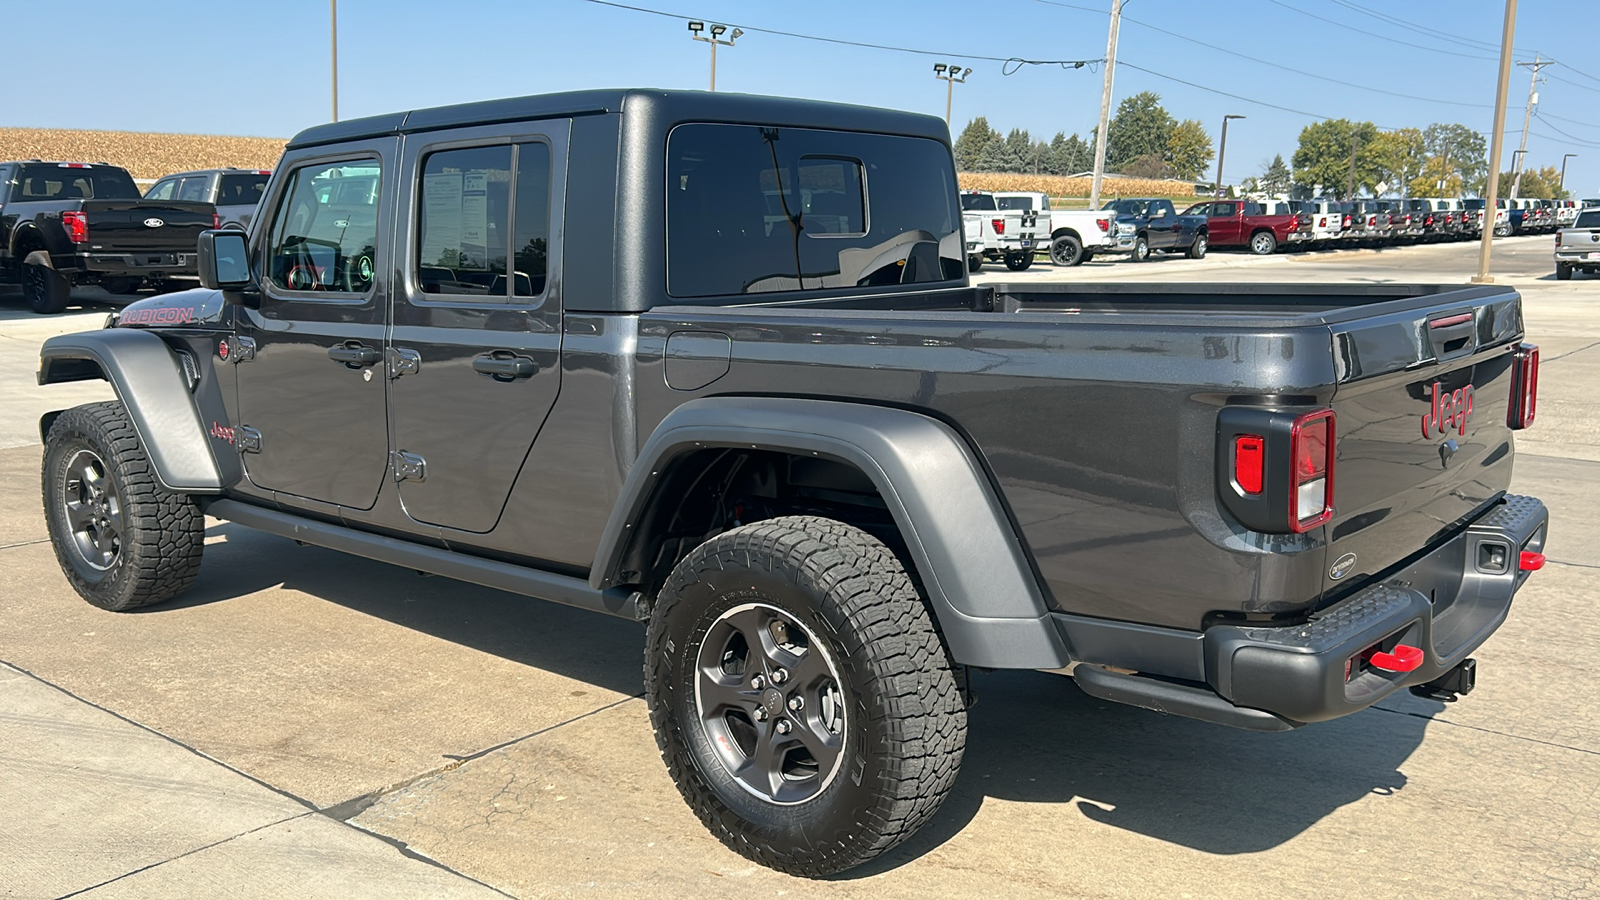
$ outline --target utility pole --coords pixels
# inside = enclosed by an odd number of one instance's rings
[[[1516,64],[1530,69],[1530,86],[1528,103],[1525,109],[1525,115],[1521,138],[1520,151],[1525,155],[1529,128],[1532,112],[1538,101],[1536,90],[1539,81],[1538,74],[1542,68],[1553,64],[1553,61],[1540,61],[1537,53],[1535,61],[1531,63],[1524,62]],[[1513,200],[1518,197],[1523,170],[1522,164],[1514,165],[1515,173],[1510,196]]]
[[[728,31],[728,26],[721,24],[711,24],[709,31],[709,36],[702,36],[701,32],[707,29],[702,21],[689,21],[688,28],[694,41],[708,42],[711,46],[710,91],[715,92],[716,72],[716,62],[717,46],[722,45],[733,47],[735,41],[745,33],[740,28],[734,27],[727,40],[722,40],[721,36]]]
[[[964,83],[966,79],[972,72],[971,68],[962,69],[959,65],[953,64],[937,63],[933,66],[936,78],[947,81],[947,106],[945,119],[948,127],[950,126],[953,100],[953,87],[955,83]]]
[[[1564,193],[1564,179],[1565,171],[1568,159],[1579,155],[1575,153],[1568,153],[1563,156],[1560,174],[1560,179],[1558,182],[1558,193]]]
[[[1493,283],[1493,277],[1489,274],[1493,239],[1497,212],[1498,178],[1512,59],[1517,0],[1506,0],[1499,71],[1497,81],[1497,90],[1490,141],[1489,173],[1486,184],[1484,213],[1481,231],[1478,273],[1470,279],[1474,283]]]
[[[1219,147],[1216,183],[1214,193],[1216,197],[1220,198],[1224,197],[1223,180],[1223,166],[1225,155],[1227,130],[1229,120],[1247,118],[1243,115],[1226,114],[1221,131]]]
[[[338,52],[337,29],[337,0],[330,0],[330,32],[331,54],[331,91],[332,121],[337,122],[339,118],[338,109]]]
[[[1112,0],[1111,14],[1099,120],[1097,134],[1089,208],[1098,209],[1100,205],[1100,196],[1103,180],[1107,147],[1107,136],[1121,13],[1124,0]]]
[[[1441,176],[1438,184],[1438,188],[1441,193],[1448,193],[1447,188],[1448,177],[1450,172],[1449,165],[1451,147],[1446,146],[1443,156],[1441,168]]]

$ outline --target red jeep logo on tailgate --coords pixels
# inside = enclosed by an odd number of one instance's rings
[[[1424,439],[1446,434],[1454,427],[1461,436],[1466,434],[1467,421],[1472,412],[1474,387],[1470,384],[1452,392],[1443,391],[1441,383],[1436,382],[1432,389],[1432,408],[1421,417],[1421,428]]]

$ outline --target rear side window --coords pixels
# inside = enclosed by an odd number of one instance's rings
[[[210,176],[191,176],[183,179],[178,190],[177,199],[181,201],[204,202],[208,183]]]
[[[270,176],[266,174],[251,173],[249,174],[224,174],[219,177],[215,203],[219,206],[256,205],[263,195]]]
[[[513,297],[536,297],[544,294],[548,270],[548,248],[550,231],[551,159],[550,147],[542,143],[518,144],[516,158],[514,261]]]
[[[166,201],[174,199],[174,194],[178,184],[177,179],[170,179],[159,182],[145,195],[145,199]]]
[[[1237,211],[1237,204],[1230,202],[1219,202],[1211,205],[1209,215],[1215,217],[1230,217],[1235,215]]]
[[[306,165],[292,172],[269,231],[268,279],[279,288],[295,291],[310,291],[352,295],[365,294],[372,286],[376,273],[378,201],[382,174],[378,160],[360,159],[352,161]]]
[[[512,148],[506,145],[446,150],[429,154],[424,161],[418,229],[418,280],[425,293],[505,296],[509,237]]]
[[[689,124],[675,127],[668,139],[667,208],[667,293],[682,298],[939,282],[960,279],[965,271],[959,212],[950,193],[955,182],[950,152],[942,142],[906,137],[739,125]]]
[[[140,194],[131,177],[120,169],[47,165],[23,167],[19,174],[16,200],[95,199],[140,199]]]

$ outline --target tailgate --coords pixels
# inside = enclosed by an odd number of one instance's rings
[[[1512,433],[1507,421],[1512,389],[1512,353],[1523,333],[1520,298],[1511,291],[1451,303],[1450,294],[1438,294],[1436,305],[1333,324],[1333,347],[1341,380],[1332,404],[1337,420],[1334,517],[1326,527],[1329,543],[1326,589],[1357,583],[1397,563],[1439,539],[1505,492],[1510,484],[1513,459]]]
[[[90,200],[82,202],[82,210],[87,216],[91,251],[99,253],[162,251],[195,252],[200,232],[214,227],[215,207],[208,203],[184,201],[110,200]]]

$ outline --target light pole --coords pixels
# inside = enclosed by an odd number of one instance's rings
[[[1497,207],[1499,166],[1500,166],[1511,65],[1517,0],[1507,0],[1504,17],[1502,43],[1497,83],[1497,91],[1489,144],[1489,172],[1485,192],[1484,221],[1481,233],[1478,272],[1470,279],[1475,283],[1493,283],[1493,278],[1489,273]]]
[[[1513,182],[1509,197],[1514,200],[1518,198],[1518,190],[1520,185],[1521,167],[1520,169],[1522,157],[1528,152],[1524,149],[1520,149],[1512,151],[1511,170],[1513,174]]]
[[[1563,155],[1560,177],[1558,184],[1558,192],[1564,192],[1564,178],[1567,161],[1570,158],[1578,156],[1576,153],[1568,153]]]
[[[728,26],[714,23],[709,27],[709,36],[704,36],[701,32],[707,30],[705,24],[700,21],[690,21],[687,26],[694,40],[710,43],[711,48],[710,91],[715,92],[716,70],[716,55],[718,46],[723,45],[733,47],[735,41],[745,33],[740,28],[734,27],[726,40],[722,40],[722,35],[728,31]]]
[[[1096,135],[1096,142],[1089,205],[1090,209],[1098,209],[1100,204],[1100,193],[1102,188],[1107,148],[1110,106],[1113,89],[1115,65],[1122,6],[1125,0],[1112,0],[1111,15],[1099,118]]]
[[[330,0],[330,33],[331,55],[331,93],[332,121],[338,122],[338,85],[337,20],[337,0]]]
[[[1247,118],[1243,115],[1233,114],[1225,114],[1223,123],[1219,147],[1216,184],[1214,193],[1216,197],[1220,198],[1224,197],[1224,191],[1222,177],[1225,154],[1227,129],[1229,120]]]
[[[972,72],[971,68],[962,69],[959,65],[940,63],[935,63],[933,67],[937,79],[947,81],[947,104],[946,117],[947,129],[950,125],[953,97],[953,84],[958,83],[964,83],[966,79]]]

